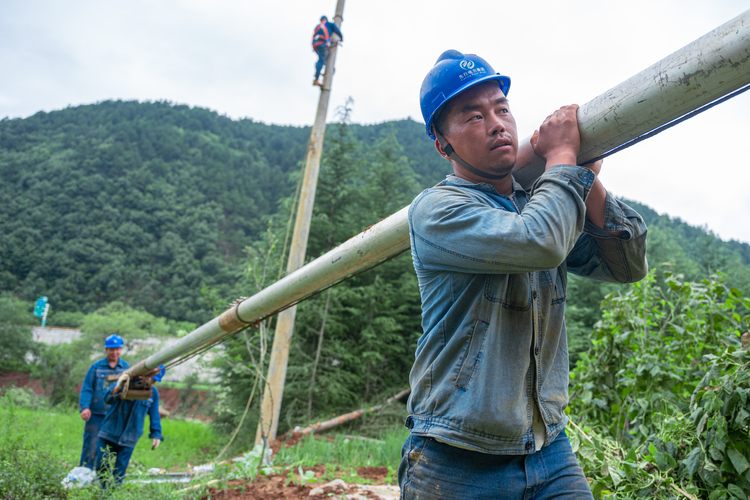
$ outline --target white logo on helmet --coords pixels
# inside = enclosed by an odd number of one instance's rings
[[[474,68],[474,62],[470,60],[462,60],[460,64],[460,68],[463,69],[470,69]]]

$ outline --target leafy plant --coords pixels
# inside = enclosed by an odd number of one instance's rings
[[[266,463],[270,463],[271,450],[261,444],[254,446],[250,452],[244,453],[240,456],[232,459],[235,465],[228,477],[230,479],[248,479],[253,480],[258,472],[262,474],[269,474],[275,470],[271,467],[261,467],[262,456],[265,449],[266,459]]]
[[[652,272],[647,279],[635,285],[623,296],[610,296],[605,299],[603,318],[592,335],[592,348],[582,356],[577,368],[571,375],[575,385],[571,395],[571,413],[581,426],[571,422],[570,439],[597,499],[654,497],[720,500],[745,499],[750,487],[750,402],[748,396],[750,381],[747,376],[748,352],[740,341],[740,334],[747,330],[749,303],[738,289],[725,287],[722,275],[715,275],[698,283],[685,283],[680,276],[665,273],[666,291],[657,286]]]
[[[312,483],[316,482],[315,476],[315,472],[313,470],[303,471],[302,466],[298,466],[299,480],[299,487],[301,488],[308,483]]]
[[[592,335],[592,347],[588,353],[583,353],[577,367],[572,373],[571,412],[584,423],[590,421],[607,425],[610,436],[637,444],[656,432],[659,422],[650,417],[656,413],[667,414],[687,411],[691,394],[706,371],[700,364],[704,354],[720,354],[728,345],[738,346],[741,332],[746,328],[747,321],[738,314],[750,308],[750,300],[742,298],[740,290],[725,288],[722,276],[713,276],[698,283],[681,282],[681,276],[666,272],[667,291],[655,285],[654,271],[647,278],[636,284],[624,295],[610,295],[603,301],[603,316]]]

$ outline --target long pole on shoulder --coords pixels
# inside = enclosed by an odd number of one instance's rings
[[[286,272],[290,274],[304,265],[319,171],[326,125],[326,119],[336,60],[338,36],[333,32],[331,39],[331,45],[325,64],[325,71],[315,120],[307,147],[306,162],[298,209]],[[296,315],[296,306],[292,306],[278,314],[262,402],[262,412],[256,435],[256,444],[265,436],[270,441],[275,440],[284,386],[290,348]],[[338,0],[334,19],[334,23],[340,27],[342,23],[345,0]]]
[[[579,107],[578,116],[582,139],[579,162],[586,162],[632,143],[743,90],[750,85],[750,9],[608,91]],[[295,304],[353,274],[358,273],[409,248],[408,206],[352,238],[319,258],[292,272],[285,277],[198,328],[173,345],[143,360],[126,371],[133,378],[154,368],[216,342],[239,329],[268,317]],[[521,144],[514,176],[527,187],[543,172],[543,166],[534,155],[527,138]],[[331,71],[326,77],[326,87],[330,88]],[[283,379],[281,389],[277,388],[279,408]],[[343,9],[342,0],[337,11],[337,17]],[[289,337],[284,340],[288,350]]]

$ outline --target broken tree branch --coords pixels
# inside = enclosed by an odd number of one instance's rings
[[[304,435],[314,433],[319,433],[355,419],[366,413],[371,413],[379,411],[384,407],[388,405],[395,400],[399,400],[410,393],[411,389],[408,388],[401,391],[387,400],[384,404],[371,407],[367,409],[362,409],[342,415],[336,417],[330,420],[323,422],[318,422],[307,427],[297,432],[298,432]]]

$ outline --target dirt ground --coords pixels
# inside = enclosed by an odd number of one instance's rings
[[[331,498],[330,493],[335,499],[346,498],[352,500],[358,499],[387,500],[398,498],[398,486],[385,485],[385,478],[388,472],[387,467],[361,467],[356,469],[360,477],[375,481],[375,485],[361,485],[347,484],[340,486],[343,482],[339,480],[334,483],[308,483],[301,487],[296,483],[289,481],[286,475],[259,476],[253,483],[247,483],[243,481],[229,481],[229,489],[209,488],[209,494],[205,496],[204,500],[219,500],[223,499],[240,500],[315,499],[326,499]],[[317,479],[326,472],[325,466],[318,466],[313,469]],[[310,496],[315,488],[323,489],[316,495]]]

